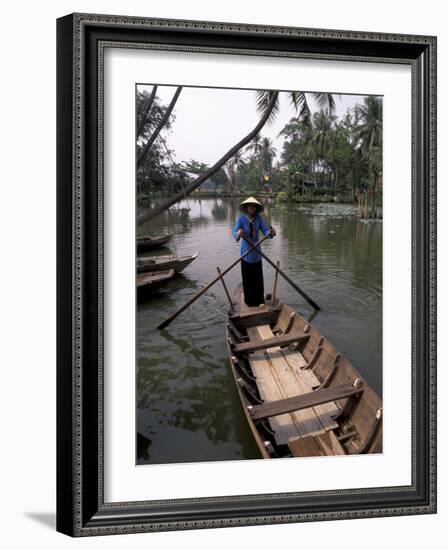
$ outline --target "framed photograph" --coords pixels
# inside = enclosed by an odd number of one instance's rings
[[[436,37],[86,14],[73,14],[57,20],[57,221],[58,227],[57,530],[71,536],[79,536],[436,513]]]

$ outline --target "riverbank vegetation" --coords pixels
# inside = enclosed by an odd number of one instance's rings
[[[191,194],[202,196],[233,196],[253,194],[274,196],[279,203],[345,202],[357,205],[359,217],[376,218],[381,216],[382,196],[382,98],[368,95],[340,118],[335,117],[335,100],[331,94],[295,92],[287,92],[293,115],[278,135],[283,139],[281,150],[277,150],[273,140],[263,134],[263,127],[277,116],[279,105],[279,92],[259,91],[255,98],[260,117],[256,126],[211,166],[193,159],[187,162],[177,162],[175,152],[168,147],[167,136],[175,128],[175,106],[182,91],[181,87],[176,88],[169,105],[163,105],[157,96],[157,86],[150,91],[137,91],[137,195],[139,203],[157,200],[158,204],[144,217],[146,221]],[[309,107],[310,95],[320,108],[313,113]]]

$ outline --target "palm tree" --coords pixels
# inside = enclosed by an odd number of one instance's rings
[[[291,91],[286,93],[287,98],[295,110],[298,114],[298,119],[306,123],[311,123],[311,111],[309,105],[309,97],[313,98],[317,105],[320,111],[332,116],[335,109],[335,102],[332,94],[316,92]],[[260,113],[264,112],[273,93],[272,91],[257,91],[256,96],[257,108]],[[271,111],[270,117],[270,121],[274,120],[279,110],[279,98],[275,104]]]
[[[299,117],[293,117],[278,134],[279,137],[282,136],[291,143],[306,143],[310,141],[312,137],[312,129],[309,123],[305,121]]]
[[[382,170],[382,99],[376,96],[367,96],[364,100],[364,104],[358,107],[358,113],[360,121],[359,127],[356,137],[357,137],[362,155],[367,159],[372,180],[372,198],[373,216],[377,218],[377,195],[379,178]]]
[[[335,117],[326,115],[324,111],[316,112],[313,118],[312,133],[312,137],[310,141],[310,151],[323,165],[324,169],[328,170],[329,166],[328,159],[330,155],[332,144],[331,136],[332,124]]]
[[[311,110],[309,106],[310,97],[316,102],[322,117],[328,117],[332,122],[335,109],[335,102],[333,94],[314,92],[291,91],[286,93],[288,100],[298,114],[299,115],[289,122],[295,121],[295,123],[284,129],[286,136],[289,132],[290,137],[297,137],[301,140],[305,139],[309,147],[306,153],[306,157],[315,155],[314,147],[316,146],[312,142],[314,131],[311,116]],[[265,91],[257,92],[257,108],[261,113],[265,109],[271,92]],[[271,112],[270,119],[274,121],[279,109],[278,101]],[[317,146],[322,148],[325,147],[324,143],[319,144],[321,138],[317,138]],[[298,132],[299,136],[295,136]],[[325,156],[321,155],[322,159]]]
[[[278,97],[279,91],[274,91],[260,119],[255,127],[249,133],[230,149],[212,166],[198,177],[185,188],[185,193],[189,194],[200,186],[205,181],[217,172],[233,157],[257,135],[269,119],[273,108],[278,102]],[[158,206],[139,217],[136,224],[140,225],[152,219],[162,212],[166,210],[184,197],[184,193],[180,192],[175,194]]]
[[[247,144],[246,150],[251,153],[251,160],[254,161],[258,156],[260,151],[261,143],[261,135],[259,132],[248,145]]]
[[[361,146],[361,150],[365,153],[368,154],[372,147],[379,147],[382,143],[382,99],[376,96],[367,96],[364,100],[364,105],[358,106],[358,112],[361,123],[359,124],[357,136]]]
[[[239,189],[240,177],[240,167],[245,163],[240,150],[224,165],[224,172],[227,179],[228,191],[231,196],[235,196]]]
[[[234,157],[226,163],[224,169],[227,179],[228,191],[231,196],[233,196],[237,193],[239,186],[238,169],[238,165]]]
[[[138,124],[137,128],[136,139],[138,140],[142,134],[146,124],[147,124],[148,116],[150,112],[155,99],[158,86],[154,85],[151,92],[147,97],[142,113],[138,120]]]
[[[261,140],[259,156],[261,164],[262,169],[267,175],[271,171],[272,167],[273,160],[275,159],[276,154],[276,150],[271,139],[265,137]]]
[[[182,86],[178,86],[176,90],[171,101],[162,118],[159,122],[157,126],[143,147],[140,153],[137,158],[137,168],[141,165],[151,147],[168,121],[176,103],[182,90]],[[151,109],[147,109],[145,117],[141,123],[142,127],[144,127],[145,121]],[[152,104],[152,100],[151,99],[150,108]],[[153,88],[153,92],[155,96],[155,93]]]
[[[260,115],[260,119],[251,132],[250,132],[229,150],[211,167],[198,177],[185,188],[186,195],[198,188],[201,184],[214,174],[221,168],[239,151],[254,139],[264,126],[265,124],[274,120],[279,110],[279,91],[269,90],[256,91],[256,99],[257,109]],[[183,198],[184,198],[184,192],[180,192],[175,194],[158,206],[144,214],[138,219],[137,224],[140,225],[147,222]],[[289,100],[301,117],[305,118],[309,117],[310,110],[308,104],[307,93],[298,91],[287,92]],[[309,94],[317,101],[320,108],[324,110],[326,109],[331,115],[334,110],[335,106],[332,94],[314,93]]]
[[[311,142],[314,144],[314,149],[316,153],[321,159],[325,159],[328,155],[331,146],[330,135],[332,124],[332,119],[324,114],[322,111],[315,114],[313,122],[313,130]]]

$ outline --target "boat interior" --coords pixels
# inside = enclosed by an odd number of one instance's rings
[[[382,453],[382,401],[353,366],[322,334],[296,311],[268,295],[264,307],[249,307],[245,304],[241,285],[232,298],[233,305],[229,311],[227,329],[227,343],[232,370],[250,427],[263,457],[314,456],[372,453]]]

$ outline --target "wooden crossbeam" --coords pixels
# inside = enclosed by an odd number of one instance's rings
[[[345,451],[340,442],[332,430],[325,433],[299,438],[292,438],[288,440],[288,445],[294,456],[298,457],[311,456],[345,455]]]
[[[275,347],[283,347],[295,343],[303,343],[309,339],[309,335],[302,333],[290,335],[287,335],[275,337],[257,341],[252,341],[235,345],[234,350],[235,353],[250,353],[256,351],[263,350]]]
[[[246,307],[245,311],[240,311],[240,313],[233,314],[229,315],[229,319],[237,322],[242,325],[246,326],[255,326],[250,322],[255,320],[255,324],[261,325],[265,324],[269,324],[275,320],[278,316],[279,312],[279,308],[264,308],[264,309],[256,307],[252,308]]]
[[[355,387],[350,384],[344,384],[333,388],[327,388],[280,400],[266,403],[254,406],[250,409],[250,413],[253,420],[258,420],[296,411],[323,404],[329,402],[353,396],[363,391],[363,387]]]

